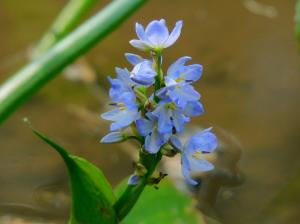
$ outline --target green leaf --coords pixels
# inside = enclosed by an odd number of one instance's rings
[[[171,223],[178,224],[205,224],[204,218],[200,212],[196,210],[194,201],[191,197],[177,190],[170,180],[166,178],[159,185],[159,189],[156,189],[152,186],[147,186],[141,196],[132,210],[124,219],[123,224],[154,224],[152,223],[161,224],[167,224]],[[120,195],[124,191],[126,184],[122,183],[116,190],[116,195]]]
[[[41,139],[48,144],[60,154],[64,161],[67,167],[69,175],[71,192],[72,192],[72,206],[71,217],[69,223],[72,224],[112,224],[117,223],[114,210],[112,206],[115,201],[116,200],[110,185],[101,171],[95,166],[83,158],[68,154],[66,150],[36,130],[31,127],[33,132]]]

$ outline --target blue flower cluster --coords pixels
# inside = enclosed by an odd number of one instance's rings
[[[200,101],[200,95],[194,88],[192,84],[200,79],[203,69],[201,65],[197,64],[187,64],[191,59],[191,57],[185,56],[178,59],[168,67],[166,74],[162,70],[162,51],[176,42],[180,35],[183,22],[179,20],[170,34],[164,19],[151,21],[145,29],[142,25],[136,23],[136,32],[138,39],[131,40],[130,44],[139,49],[150,53],[152,59],[146,59],[138,55],[129,53],[125,54],[126,58],[133,67],[132,70],[116,68],[116,78],[108,78],[111,85],[109,95],[112,101],[113,109],[103,114],[102,118],[106,120],[112,121],[110,128],[111,132],[102,139],[102,143],[111,143],[123,141],[131,137],[123,131],[130,126],[134,130],[135,138],[140,140],[143,150],[150,154],[154,154],[159,153],[164,146],[168,144],[175,150],[181,154],[182,168],[183,175],[188,183],[194,185],[198,183],[192,178],[192,173],[207,171],[213,169],[213,165],[204,159],[203,154],[212,152],[217,146],[217,138],[212,132],[210,128],[197,133],[193,136],[184,144],[181,143],[177,135],[183,132],[185,123],[189,122],[192,117],[201,115],[204,111],[203,106]],[[138,182],[139,176],[135,175],[130,178],[129,184],[135,184]]]

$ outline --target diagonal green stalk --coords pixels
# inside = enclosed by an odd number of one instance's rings
[[[14,111],[31,96],[50,80],[56,76],[64,67],[71,63],[77,58],[83,54],[96,44],[100,40],[110,33],[130,15],[142,5],[147,0],[116,0],[112,2],[97,14],[55,45],[48,51],[13,75],[10,79],[0,86],[0,124]]]
[[[73,30],[80,21],[83,16],[93,7],[98,0],[70,0],[67,4],[63,9],[48,31],[44,35],[41,40],[36,47],[33,53],[33,58],[35,58],[47,50]]]
[[[295,21],[295,28],[298,44],[298,49],[300,52],[300,0],[298,0],[296,4]]]
[[[126,189],[125,190],[120,197],[119,197],[114,205],[114,208],[119,221],[121,221],[131,210],[134,206],[144,189],[148,183],[149,178],[151,177],[157,165],[160,161],[162,157],[162,155],[160,152],[156,154],[149,154],[145,152],[141,151],[140,154],[140,160],[139,162],[147,169],[147,173],[142,177],[140,177],[139,183],[136,185],[127,185]]]

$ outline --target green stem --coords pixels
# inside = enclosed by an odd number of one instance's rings
[[[57,42],[64,37],[70,32],[74,29],[81,19],[92,7],[99,0],[70,0],[58,16],[50,28],[38,44],[33,53],[33,58],[37,58],[41,54],[43,53],[51,47]]]
[[[298,42],[298,49],[300,52],[300,0],[298,0],[296,4],[295,22],[295,29]]]
[[[0,124],[25,101],[50,80],[53,78],[65,67],[87,51],[92,47],[100,40],[110,33],[130,15],[142,5],[147,0],[117,0],[113,1],[101,11],[55,45],[48,51],[26,66],[14,75],[10,79],[0,86]]]
[[[159,100],[159,99],[156,95],[157,90],[159,90],[161,88],[163,79],[162,74],[163,76],[161,68],[161,62],[162,58],[161,53],[157,53],[153,56],[154,62],[154,66],[157,73],[157,74],[155,78],[155,83],[154,87],[155,85],[154,95],[154,99],[157,103]]]
[[[145,152],[141,152],[140,155],[140,162],[147,170],[147,171],[146,175],[142,177],[137,185],[128,185],[124,192],[123,193],[117,201],[114,206],[119,221],[120,221],[128,214],[133,207],[137,201],[140,195],[143,191],[148,182],[149,179],[153,173],[157,165],[161,159],[162,155],[161,153],[153,154],[148,154]]]

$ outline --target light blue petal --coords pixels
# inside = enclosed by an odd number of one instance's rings
[[[163,144],[167,143],[166,142],[163,135],[159,133],[158,132],[155,128],[152,133],[146,137],[145,142],[145,150],[151,154],[154,154],[158,152]]]
[[[165,108],[164,109],[164,105],[160,106],[159,106],[151,113],[158,118],[158,130],[159,132],[164,134],[168,133],[172,133],[172,127],[171,114],[169,110]]]
[[[122,100],[121,99],[122,94],[126,93],[127,92],[132,92],[132,90],[127,81],[124,81],[118,78],[117,79],[113,79],[110,77],[108,77],[109,82],[111,83],[111,87],[109,91],[109,95],[114,102],[118,102]]]
[[[172,144],[177,150],[182,151],[183,149],[183,147],[178,137],[173,135],[173,136],[170,137],[170,140]]]
[[[146,28],[145,33],[149,41],[153,46],[151,47],[162,47],[164,42],[168,39],[169,35],[169,32],[167,28],[164,20],[160,20],[160,21],[155,20],[151,22],[150,22],[148,26]]]
[[[182,72],[182,77],[187,81],[192,81],[194,82],[200,79],[201,76],[203,71],[203,66],[199,64],[192,64],[194,65],[189,65],[185,66],[183,71]]]
[[[200,95],[191,85],[187,84],[183,85],[178,85],[173,91],[169,91],[169,96],[172,100],[176,102],[179,107],[185,107],[188,102],[191,101],[197,101],[200,99]]]
[[[212,129],[208,129],[204,130],[195,134],[191,139],[193,145],[194,145],[199,149],[204,152],[210,152],[214,151],[217,147],[218,145],[218,141],[216,135],[210,131]]]
[[[121,111],[117,108],[112,110],[111,110],[102,114],[101,113],[101,118],[106,120],[113,121],[120,119],[122,117],[122,113],[119,112]]]
[[[129,178],[128,183],[128,185],[137,185],[138,184],[140,179],[139,176],[135,175],[131,175]]]
[[[136,98],[136,97],[134,93],[132,92],[126,92],[124,93],[120,96],[120,102],[122,102],[127,106],[125,107],[129,107],[133,109],[132,110],[136,108],[137,111]]]
[[[152,65],[152,61],[146,60],[144,60],[144,61],[135,65],[131,73],[131,79],[137,83],[139,84],[148,86],[153,84],[155,80],[156,73],[153,68]]]
[[[211,170],[214,169],[214,165],[203,158],[199,159],[195,159],[194,157],[190,156],[188,156],[189,163],[190,167],[190,172],[198,173],[199,172],[206,172]]]
[[[129,53],[125,53],[125,56],[128,61],[133,65],[137,65],[137,64],[142,62],[144,59],[140,56],[135,54]]]
[[[146,41],[147,39],[146,35],[145,34],[144,28],[141,24],[137,23],[136,22],[135,28],[136,26],[136,33],[139,39],[143,41]]]
[[[115,131],[126,127],[128,126],[137,119],[141,118],[140,117],[140,114],[136,111],[122,111],[122,116],[120,116],[120,118],[110,125],[110,129],[111,131]]]
[[[168,39],[167,40],[164,44],[164,48],[166,48],[174,44],[179,37],[181,32],[182,24],[183,26],[183,21],[179,20],[181,21],[177,21],[174,28],[170,34]]]
[[[184,56],[178,59],[168,68],[167,72],[167,76],[170,78],[174,79],[174,80],[178,78],[180,74],[179,72],[182,68],[186,62],[190,61],[192,58],[188,56]]]
[[[133,84],[130,78],[130,74],[128,70],[126,69],[122,69],[118,67],[115,68],[115,69],[117,76],[118,80],[119,79],[125,84],[129,87],[131,87]]]
[[[139,113],[136,106],[133,110],[125,109],[126,110],[121,110],[118,108],[112,110],[102,114],[101,117],[106,120],[115,121],[115,122],[111,124],[110,129],[111,131],[115,131],[126,127],[132,123],[134,121],[140,118],[140,111]]]
[[[139,133],[141,134],[139,135],[146,136],[152,131],[153,127],[153,122],[149,120],[143,118],[138,120],[137,119],[136,124],[137,128]]]
[[[125,140],[125,135],[121,132],[112,132],[108,134],[103,137],[100,142],[103,143],[115,143],[120,142],[124,140]]]
[[[149,49],[149,45],[145,42],[140,40],[134,39],[128,42],[132,45],[132,46],[141,50],[146,51]]]
[[[181,133],[182,132],[184,128],[184,124],[186,121],[185,117],[181,112],[177,111],[173,111],[172,116],[173,120],[172,121],[173,125],[175,128],[177,133]]]
[[[204,108],[202,104],[200,103],[202,102],[196,101],[191,101],[193,102],[188,102],[185,107],[183,113],[187,116],[191,117],[195,116],[199,116],[204,113]]]
[[[191,178],[190,173],[189,161],[188,160],[185,156],[186,155],[182,155],[182,173],[187,183],[191,185],[197,185],[198,183],[198,182]]]

